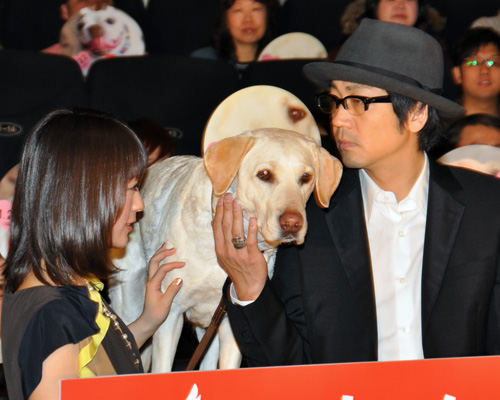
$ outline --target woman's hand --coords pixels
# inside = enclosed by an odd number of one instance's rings
[[[146,285],[145,303],[143,312],[140,317],[129,326],[138,346],[141,347],[147,339],[153,335],[161,324],[165,321],[169,314],[174,297],[178,293],[182,286],[182,282],[181,278],[177,278],[169,285],[163,294],[161,288],[162,282],[168,272],[174,269],[183,267],[185,262],[171,262],[160,265],[161,261],[175,253],[175,249],[167,249],[164,243],[156,252],[150,260],[148,270],[148,279]]]
[[[242,248],[235,248],[232,241],[233,237],[238,237],[242,238],[245,236],[243,224],[243,214],[241,206],[236,202],[231,194],[225,194],[218,202],[214,219],[212,222],[215,244],[215,248],[219,264],[228,275],[233,283],[238,299],[243,301],[254,300],[259,296],[267,280],[267,262],[258,247],[257,236],[257,222],[255,218],[250,218],[249,222],[248,235],[246,239],[246,245]]]

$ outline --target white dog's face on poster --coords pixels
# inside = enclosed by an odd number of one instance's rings
[[[96,58],[108,56],[133,55],[143,55],[145,51],[145,47],[142,32],[137,22],[124,12],[111,6],[101,9],[95,10],[88,8],[84,8],[70,18],[63,27],[60,40],[63,54],[72,56],[82,51],[86,51]]]
[[[301,100],[291,93],[278,87],[263,85],[246,87],[234,93],[225,99],[214,111],[206,126],[203,139],[203,153],[214,143],[224,138],[260,128],[275,128],[292,130],[312,138],[316,144],[321,145],[321,139],[318,127],[310,111]]]

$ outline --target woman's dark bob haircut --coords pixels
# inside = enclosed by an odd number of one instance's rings
[[[5,271],[8,288],[13,293],[31,270],[40,282],[48,284],[43,271],[55,285],[74,285],[74,274],[85,277],[92,274],[102,279],[108,278],[115,270],[110,258],[111,238],[112,227],[124,204],[127,183],[134,178],[141,179],[146,165],[147,156],[143,146],[132,130],[114,116],[89,109],[60,109],[49,114],[40,121],[28,136],[23,152],[13,202],[11,220],[11,243]]]
[[[216,19],[211,41],[212,46],[213,46],[218,57],[227,61],[231,59],[234,55],[235,50],[231,35],[227,27],[226,18],[226,13],[234,4],[236,0],[219,0],[219,10]],[[279,8],[279,2],[276,0],[254,0],[266,6],[266,29],[264,35],[258,44],[257,56],[260,52],[272,39],[277,37],[279,33],[279,24],[278,20]]]

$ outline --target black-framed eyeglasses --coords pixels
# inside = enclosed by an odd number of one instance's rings
[[[342,105],[350,114],[358,116],[362,115],[364,112],[368,110],[370,104],[375,103],[391,103],[390,95],[384,96],[371,97],[357,96],[347,96],[343,98],[339,98],[325,91],[324,93],[316,94],[317,104],[321,111],[326,112],[324,113],[335,115],[337,112],[340,105]]]
[[[476,67],[484,64],[485,65],[489,68],[494,67],[492,66],[499,67],[500,65],[500,56],[494,55],[496,56],[492,56],[487,59],[479,59],[478,57],[474,56],[469,57],[464,60],[464,64],[468,67]]]

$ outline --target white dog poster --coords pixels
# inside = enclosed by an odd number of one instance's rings
[[[80,66],[85,76],[93,63],[99,59],[120,56],[145,55],[145,45],[142,30],[134,19],[124,12],[112,6],[108,6],[103,9],[95,10],[84,8],[68,19],[61,30],[60,39],[61,54],[74,58]]]

